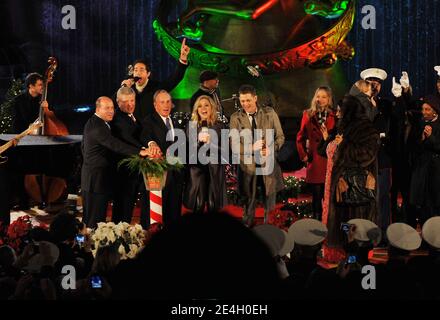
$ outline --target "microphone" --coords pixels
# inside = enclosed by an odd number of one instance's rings
[[[130,79],[134,81],[134,83],[135,83],[141,79],[141,78],[136,76],[136,77],[131,76],[127,78],[127,80],[131,80]],[[127,86],[126,84],[122,84],[121,87],[125,87]]]
[[[255,77],[260,77],[260,75],[259,66],[257,65],[253,66],[249,65],[247,67],[248,73]]]

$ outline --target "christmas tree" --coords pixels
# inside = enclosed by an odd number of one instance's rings
[[[14,79],[11,86],[7,92],[5,96],[5,100],[0,106],[0,134],[9,133],[12,125],[12,117],[13,99],[17,96],[22,92],[23,88],[23,82],[19,79]]]

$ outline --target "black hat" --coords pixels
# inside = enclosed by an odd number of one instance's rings
[[[202,83],[209,80],[217,79],[218,77],[218,73],[210,70],[204,70],[206,71],[202,71],[199,78],[200,79],[200,83]]]
[[[423,103],[425,103],[432,107],[438,115],[439,113],[440,115],[440,99],[437,97],[433,95],[428,95],[423,99]]]

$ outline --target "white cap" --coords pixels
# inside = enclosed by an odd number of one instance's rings
[[[377,68],[371,68],[363,71],[362,71],[360,75],[363,80],[366,80],[370,78],[375,78],[380,80],[383,81],[387,79],[387,72],[381,69]]]
[[[432,247],[438,249],[440,249],[440,216],[436,216],[438,217],[433,217],[426,221],[422,229],[422,236],[425,241]]]
[[[422,240],[420,236],[416,230],[410,226],[406,224],[402,223],[394,223],[389,226],[386,233],[389,243],[394,247],[405,250],[410,251],[416,250],[420,247]]]
[[[273,225],[265,224],[254,227],[253,230],[255,233],[269,248],[273,257],[278,256],[286,240],[285,236],[281,229]]]
[[[323,242],[326,237],[327,237],[328,231],[327,227],[321,222],[317,220],[313,219],[301,219],[292,224],[289,229],[288,233],[290,238],[291,236],[295,244],[302,245],[313,246]]]
[[[50,257],[50,261],[45,260],[41,253],[38,253],[34,255],[29,259],[28,264],[22,269],[24,269],[30,272],[40,272],[41,267],[43,267],[45,262],[46,263],[50,263],[51,266],[54,266],[59,257],[59,251],[58,247],[54,244],[50,242],[46,241],[40,241],[36,243],[41,246],[42,245],[48,246],[49,253]]]
[[[356,226],[356,227],[353,233],[354,239],[360,241],[373,241],[376,243],[380,243],[382,236],[380,228],[374,223],[371,221],[363,219],[353,219],[349,221],[348,220],[348,224],[352,224]]]
[[[286,231],[282,230],[282,231],[285,236],[286,241],[280,251],[279,255],[282,257],[292,252],[294,248],[294,240],[292,236],[289,236],[289,235]]]

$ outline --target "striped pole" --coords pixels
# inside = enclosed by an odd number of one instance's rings
[[[147,190],[150,194],[150,224],[158,223],[163,224],[163,217],[162,219],[163,214],[162,191],[163,187],[166,181],[167,173],[165,172],[163,176],[159,178],[154,178],[150,177],[148,178],[145,174],[143,175],[144,179],[145,186]]]
[[[158,191],[150,191],[150,224],[158,223],[162,224],[163,223],[162,214],[162,191],[160,190]]]

